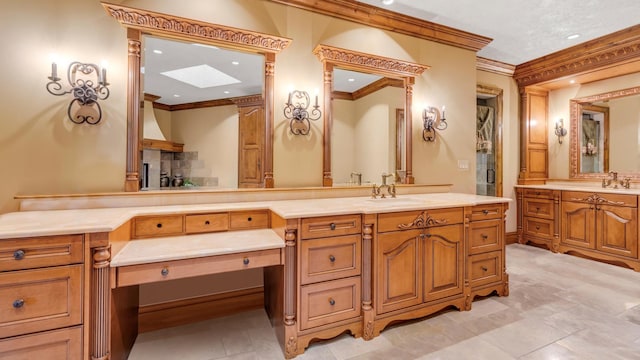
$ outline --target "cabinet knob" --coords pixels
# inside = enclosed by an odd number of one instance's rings
[[[162,223],[159,223],[155,226],[157,226],[157,228],[162,228]]]
[[[19,250],[14,251],[13,256],[14,259],[17,260],[22,260],[24,258],[25,254],[24,250],[19,249]]]
[[[336,228],[336,224],[335,223],[331,223],[330,225],[330,229],[333,230],[337,229]]]
[[[247,221],[251,222],[252,221],[252,217],[248,217],[247,220]]]
[[[538,226],[537,224],[535,227],[536,230],[539,230],[540,228],[539,224]]]
[[[331,263],[335,262],[336,259],[335,256],[331,255],[329,255],[329,258],[330,262],[333,262]]]
[[[206,225],[210,225],[210,221],[208,220],[206,220],[204,224]]]
[[[488,215],[489,214],[489,210],[485,210],[487,209],[483,210],[482,209],[482,213],[485,215]]]
[[[536,208],[535,212],[538,213],[540,209],[541,208],[537,207]]]
[[[481,269],[486,272],[487,270],[488,272],[488,268],[486,266],[482,266]]]
[[[488,235],[484,234],[481,234],[482,239],[484,240],[488,239]]]
[[[244,265],[248,265],[250,262],[249,258],[245,257],[244,259],[243,257],[243,263]]]
[[[161,273],[162,276],[167,276],[169,273],[169,269],[165,267],[166,268],[162,268]]]
[[[334,304],[335,306],[335,300],[333,298],[329,298],[329,304],[333,306]]]
[[[18,299],[13,301],[13,307],[16,309],[22,308],[24,305],[24,300],[22,299]]]

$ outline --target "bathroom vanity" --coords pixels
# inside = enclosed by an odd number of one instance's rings
[[[451,193],[406,194],[393,198],[348,197],[298,200],[223,202],[207,204],[17,212],[0,216],[0,298],[7,300],[2,306],[0,325],[0,357],[88,359],[126,359],[138,333],[138,293],[140,284],[168,281],[216,273],[263,267],[264,279],[264,305],[287,359],[302,354],[312,339],[328,339],[347,331],[366,340],[374,338],[391,322],[422,317],[449,307],[470,311],[474,297],[493,294],[508,296],[508,276],[505,270],[504,234],[505,213],[510,199]]]

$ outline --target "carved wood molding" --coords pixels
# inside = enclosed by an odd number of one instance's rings
[[[369,26],[410,36],[474,51],[478,51],[491,42],[491,38],[486,37],[427,21],[351,0],[326,0],[322,1],[312,0],[269,0],[269,1],[294,7]]]
[[[102,3],[107,13],[118,21],[124,26],[137,29],[151,33],[168,34],[180,34],[206,41],[222,43],[234,47],[250,48],[257,52],[270,52],[277,53],[288,47],[292,40],[287,38],[215,24],[170,15],[156,12],[107,3]]]
[[[399,224],[398,227],[400,229],[423,228],[436,225],[446,224],[448,220],[444,219],[435,219],[430,216],[426,210],[418,215],[411,223],[403,224]]]
[[[234,104],[239,107],[260,106],[264,105],[264,100],[263,95],[259,94],[257,95],[253,95],[238,97],[230,99]]]
[[[516,66],[502,62],[481,57],[476,57],[476,69],[479,70],[506,76],[512,77],[514,74]]]
[[[408,77],[421,75],[424,71],[430,68],[430,66],[369,54],[320,44],[312,52],[323,62],[330,62],[340,67],[364,71],[371,71],[392,76],[408,76]]]
[[[640,25],[636,25],[626,29],[591,40],[551,54],[516,66],[514,77],[520,87],[536,84],[557,79],[566,76],[581,74],[640,60]]]

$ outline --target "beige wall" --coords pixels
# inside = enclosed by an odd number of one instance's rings
[[[636,86],[640,86],[640,73],[637,73],[581,85],[570,86],[549,92],[549,177],[553,179],[567,179],[569,176],[569,162],[570,112],[569,104],[571,99],[584,97],[632,87]],[[562,117],[568,132],[561,145],[557,140],[554,127],[555,121]],[[611,167],[612,170],[619,171],[623,171],[615,168],[613,163]],[[632,133],[637,134],[637,128],[634,128]],[[612,133],[615,134],[615,128]]]

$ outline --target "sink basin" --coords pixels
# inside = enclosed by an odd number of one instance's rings
[[[374,203],[382,205],[386,204],[389,205],[400,205],[407,204],[405,205],[416,204],[421,204],[426,202],[420,199],[410,198],[394,198],[388,197],[386,198],[372,198],[365,200],[368,203]]]

